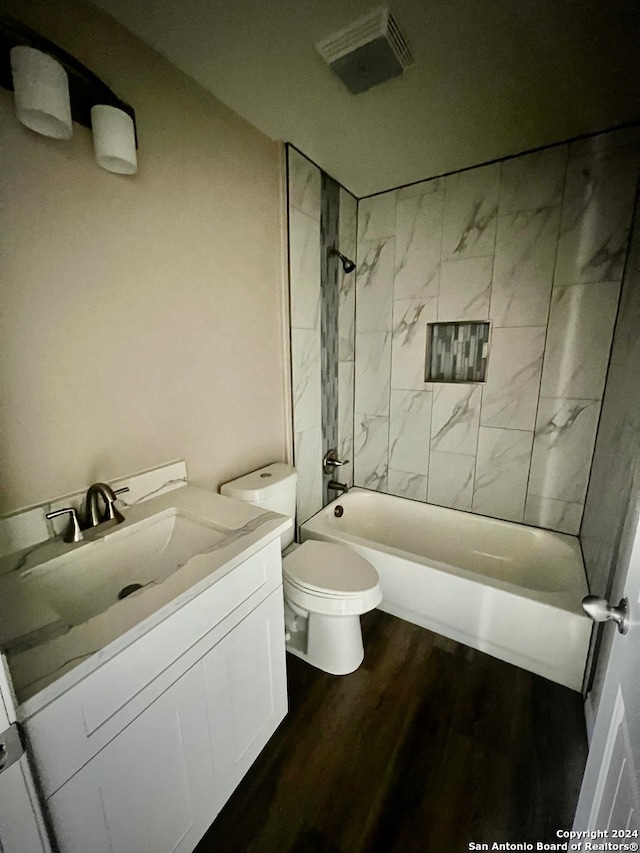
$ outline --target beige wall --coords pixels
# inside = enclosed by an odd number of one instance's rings
[[[109,479],[184,456],[192,479],[211,487],[254,466],[285,457],[289,443],[288,360],[284,320],[284,257],[282,233],[282,168],[280,148],[102,13],[81,0],[42,0],[26,3],[2,3],[5,9],[74,55],[137,109],[140,172],[132,179],[109,174],[95,165],[90,132],[75,123],[73,140],[63,143],[39,137],[17,123],[11,93],[0,91],[0,513],[83,488],[97,479]]]

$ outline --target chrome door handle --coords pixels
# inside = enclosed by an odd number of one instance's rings
[[[586,614],[592,618],[595,622],[601,622],[612,620],[616,622],[618,627],[618,631],[623,635],[628,633],[629,627],[629,602],[627,598],[622,598],[617,606],[612,606],[603,598],[593,595],[589,595],[582,599],[582,606]]]

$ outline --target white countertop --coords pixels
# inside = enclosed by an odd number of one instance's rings
[[[186,485],[124,510],[125,522],[102,532],[95,528],[86,542],[68,544],[56,538],[0,559],[0,646],[6,655],[22,718],[27,718],[202,592],[289,528],[293,522],[289,518],[245,503],[241,503],[194,486]],[[141,589],[79,625],[69,626],[35,594],[33,584],[24,584],[24,578],[33,568],[72,550],[76,550],[170,508],[214,524],[225,533],[224,538],[202,553],[194,556],[169,576]]]

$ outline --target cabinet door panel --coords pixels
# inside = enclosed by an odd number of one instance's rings
[[[224,804],[286,714],[287,706],[284,637],[284,623],[282,590],[278,589],[273,593],[222,642],[208,653],[203,661],[211,737],[219,794]]]
[[[170,853],[192,850],[219,810],[214,784],[210,749],[206,739],[207,721],[203,692],[201,666],[195,666],[155,702],[49,800],[49,806],[62,853],[133,853]]]

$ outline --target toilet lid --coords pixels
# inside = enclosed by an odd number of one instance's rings
[[[379,583],[378,573],[368,561],[346,546],[315,540],[307,540],[283,560],[283,575],[295,585],[314,591],[346,595],[357,595],[373,588]]]

